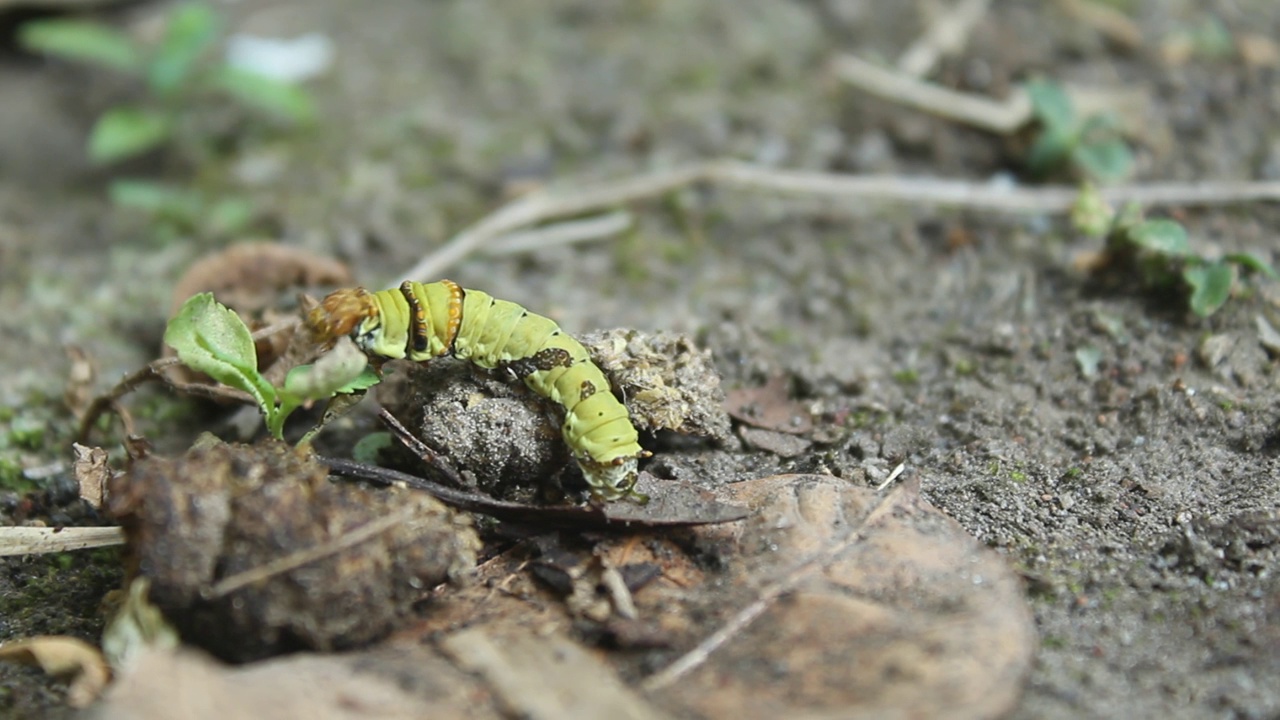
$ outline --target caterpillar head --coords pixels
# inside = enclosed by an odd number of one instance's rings
[[[632,499],[642,505],[648,502],[648,496],[635,490],[635,486],[638,479],[637,457],[621,457],[609,462],[596,462],[587,457],[579,456],[579,463],[589,487],[592,498],[602,502],[608,502],[628,498]]]
[[[324,298],[319,305],[308,314],[307,324],[319,342],[327,344],[344,335],[349,335],[359,347],[367,352],[381,326],[380,308],[373,295],[362,287],[334,291]]]

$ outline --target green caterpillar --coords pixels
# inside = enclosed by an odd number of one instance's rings
[[[605,375],[590,359],[585,346],[559,328],[556,322],[480,291],[464,289],[448,280],[431,283],[404,282],[399,288],[373,292],[358,287],[331,292],[308,316],[308,323],[319,338],[328,341],[347,334],[373,361],[406,358],[419,363],[448,354],[487,369],[502,368],[522,380],[528,388],[560,405],[564,409],[563,437],[580,467],[594,497],[606,501],[630,497],[642,501],[648,498],[635,491],[638,459],[650,455],[638,445],[638,435],[625,406],[615,398]]]

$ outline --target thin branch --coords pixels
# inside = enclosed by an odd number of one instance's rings
[[[1028,123],[1032,116],[1032,108],[1029,98],[1019,89],[1003,101],[996,101],[984,96],[953,90],[918,79],[911,74],[880,67],[850,54],[843,54],[833,59],[831,66],[834,73],[842,80],[868,93],[951,120],[1003,135],[1012,133]]]
[[[379,412],[379,418],[397,440],[422,461],[447,479],[452,486],[458,488],[466,488],[467,484],[455,468],[421,440],[404,427],[395,416],[383,407]]]
[[[909,47],[899,58],[897,66],[901,72],[914,77],[923,77],[932,72],[941,56],[958,54],[966,46],[971,31],[986,14],[991,0],[959,0],[947,11],[934,18],[926,32]]]
[[[621,233],[630,228],[633,222],[633,216],[625,211],[617,211],[583,219],[568,221],[527,231],[517,231],[498,238],[489,245],[486,254],[491,256],[496,255],[528,252],[549,247],[586,242],[607,238]]]
[[[607,183],[592,181],[591,187],[558,186],[529,194],[505,206],[466,229],[408,271],[403,279],[430,280],[439,277],[446,269],[497,238],[525,227],[562,217],[579,215],[650,198],[701,182],[741,189],[830,198],[845,203],[899,203],[917,206],[957,208],[1015,214],[1028,213],[1068,213],[1080,192],[1073,186],[1025,186],[889,175],[854,175],[773,169],[730,160],[715,160],[662,170]],[[1133,185],[1100,189],[1101,196],[1110,203],[1137,202],[1145,206],[1173,205],[1194,206],[1280,200],[1280,182],[1245,182]]]
[[[164,371],[182,363],[177,357],[167,357],[154,360],[125,377],[105,394],[95,397],[87,407],[81,419],[77,433],[77,442],[86,443],[90,432],[100,416],[109,410],[114,412],[121,420],[127,435],[134,435],[132,418],[119,402],[122,397],[133,392],[148,382],[161,381],[177,392],[216,401],[227,401],[252,405],[257,403],[248,393],[224,386],[201,383],[191,383],[174,380]],[[296,327],[301,321],[295,317],[263,328],[252,334],[252,339],[256,342],[270,336]]]
[[[1095,29],[1113,42],[1129,50],[1134,50],[1141,47],[1143,40],[1141,31],[1138,25],[1120,10],[1102,3],[1085,0],[1058,0],[1058,3],[1067,14]]]
[[[38,527],[2,527],[0,531],[0,556],[56,553],[74,550],[121,545],[125,542],[123,531],[120,527],[70,527],[60,528]]]

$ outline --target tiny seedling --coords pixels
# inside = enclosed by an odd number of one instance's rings
[[[22,24],[17,37],[27,50],[137,77],[146,93],[141,101],[109,108],[95,121],[87,142],[87,154],[93,163],[107,166],[167,147],[183,154],[195,165],[215,155],[220,132],[208,119],[220,115],[211,111],[228,99],[241,108],[291,124],[309,123],[316,115],[310,94],[298,86],[227,64],[213,57],[224,22],[209,5],[198,1],[175,4],[166,17],[164,32],[153,42],[143,42],[102,23],[71,19],[39,19]],[[195,219],[215,215],[214,230],[240,230],[252,216],[250,204],[241,198],[216,200],[172,186],[137,180],[116,180],[110,191],[114,204],[143,210],[162,220],[193,228]]]
[[[280,387],[273,386],[258,370],[255,346],[249,329],[235,312],[217,302],[211,293],[201,293],[189,299],[166,327],[164,341],[177,352],[179,360],[192,369],[206,374],[218,382],[249,394],[258,404],[271,434],[278,439],[282,438],[285,420],[296,409],[309,402],[362,391],[378,383],[379,377],[368,365],[365,355],[350,342],[341,342],[314,364],[292,368]],[[308,433],[302,440],[307,441],[313,433]]]
[[[1171,219],[1146,219],[1140,207],[1132,202],[1117,213],[1104,201],[1093,187],[1086,184],[1073,210],[1072,220],[1075,227],[1088,235],[1106,237],[1101,266],[1130,268],[1138,272],[1144,285],[1151,288],[1162,288],[1181,285],[1188,293],[1188,307],[1199,317],[1208,317],[1224,305],[1235,288],[1241,272],[1255,272],[1275,281],[1280,277],[1268,262],[1250,253],[1230,253],[1215,259],[1193,254],[1185,227]]]
[[[1032,80],[1025,87],[1040,129],[1030,149],[1026,162],[1029,172],[1038,177],[1044,177],[1065,166],[1069,166],[1087,178],[1103,183],[1117,182],[1128,177],[1133,167],[1132,152],[1121,136],[1119,121],[1111,113],[1101,113],[1082,118],[1078,116],[1070,98],[1061,85],[1047,80]]]

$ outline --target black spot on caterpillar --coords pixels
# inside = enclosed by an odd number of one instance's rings
[[[406,357],[418,363],[449,354],[487,369],[505,369],[536,393],[558,404],[564,410],[563,437],[578,463],[594,497],[608,501],[629,497],[646,499],[634,490],[638,459],[649,454],[638,445],[638,436],[627,410],[611,392],[597,392],[610,386],[604,374],[591,360],[583,345],[560,329],[554,321],[478,290],[465,290],[449,280],[430,283],[404,282],[399,288],[373,292],[361,288],[343,289],[329,294],[307,319],[319,339],[326,341],[347,335],[374,361]]]

